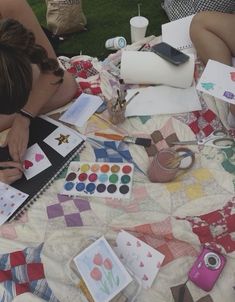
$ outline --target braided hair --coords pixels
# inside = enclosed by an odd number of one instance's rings
[[[58,81],[51,84],[62,84],[64,72],[62,68],[60,68],[56,59],[48,58],[47,51],[41,46],[35,43],[35,38],[34,34],[17,21],[13,19],[4,19],[0,21],[0,114],[11,114],[20,110],[26,103],[32,88],[33,80],[32,64],[36,64],[42,73],[51,73],[61,78]]]

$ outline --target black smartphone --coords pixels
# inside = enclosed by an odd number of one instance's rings
[[[157,54],[166,60],[173,64],[178,65],[182,64],[188,61],[189,60],[189,56],[173,47],[170,45],[164,42],[162,42],[160,43],[155,45],[151,47],[151,51]]]

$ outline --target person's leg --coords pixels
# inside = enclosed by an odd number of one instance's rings
[[[190,33],[191,39],[197,51],[198,57],[206,64],[209,59],[211,59],[228,65],[232,65],[232,56],[235,56],[235,36],[234,32],[235,28],[235,14],[228,14],[216,12],[200,12],[194,16],[190,28]],[[230,111],[228,117],[228,121],[231,127],[235,127],[235,105],[230,104]]]
[[[209,59],[215,60],[228,65],[232,65],[232,55],[235,55],[235,37],[234,33],[235,25],[235,14],[228,14],[216,12],[200,12],[194,16],[190,28],[190,33],[191,39],[197,51],[198,56],[202,59],[202,61],[206,64]]]

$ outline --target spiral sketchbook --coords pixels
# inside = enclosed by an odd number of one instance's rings
[[[190,38],[190,32],[189,34],[190,26],[191,22],[194,15],[191,15],[186,17],[179,19],[163,24],[162,25],[162,41],[167,43],[176,48],[180,50],[189,49],[194,50],[193,44]]]
[[[30,126],[28,150],[36,144],[49,163],[41,172],[28,179],[25,172],[21,179],[10,185],[12,187],[28,195],[27,199],[16,209],[8,219],[8,221],[18,217],[29,207],[33,204],[36,200],[52,183],[55,179],[77,154],[81,152],[84,147],[85,137],[81,135],[76,131],[51,118],[42,116],[34,119]],[[58,152],[54,146],[47,143],[47,138],[57,131],[61,134],[57,141],[59,146],[61,142],[60,137],[63,137],[63,133],[57,129],[63,129],[65,133],[73,134],[64,136],[67,143],[69,137],[75,137],[72,147],[68,152],[63,154]],[[7,147],[0,148],[0,161],[6,161],[11,160]],[[43,164],[38,163],[39,167]],[[40,158],[35,161],[39,162]],[[25,161],[23,165],[25,167]]]

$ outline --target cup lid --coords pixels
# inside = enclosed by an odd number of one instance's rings
[[[133,26],[138,27],[144,27],[148,26],[149,22],[149,21],[146,17],[140,16],[134,16],[136,17],[132,17],[130,20],[130,24]]]

